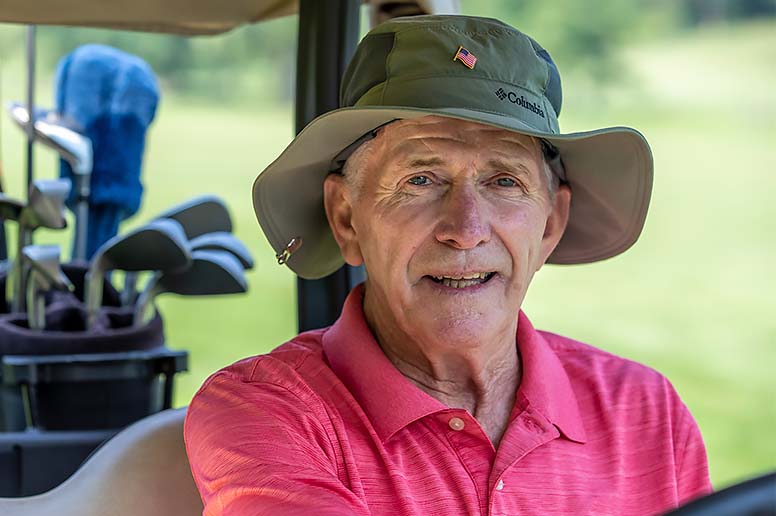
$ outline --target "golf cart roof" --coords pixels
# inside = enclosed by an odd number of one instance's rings
[[[130,2],[119,0],[73,0],[65,2],[58,0],[4,0],[0,6],[0,22],[31,24],[78,26],[190,35],[216,34],[228,31],[241,25],[292,14],[298,12],[298,0],[230,0],[226,2],[215,2],[211,0],[137,0]],[[378,21],[382,10],[390,17],[406,14],[437,13],[450,13],[459,11],[459,0],[364,0],[376,7]]]

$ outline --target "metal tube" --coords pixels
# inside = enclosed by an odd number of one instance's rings
[[[27,128],[27,145],[26,154],[27,160],[26,164],[27,192],[27,200],[29,200],[29,191],[33,181],[33,167],[34,117],[35,77],[35,64],[36,50],[35,46],[36,34],[36,25],[30,25],[27,29],[26,47],[28,71],[27,78],[27,106],[29,117]]]
[[[6,231],[4,220],[0,220],[0,262],[4,262],[8,259],[8,255]],[[2,151],[2,124],[0,124],[0,194],[4,193],[3,186],[3,175],[2,158],[4,157]],[[0,99],[2,99],[2,61],[0,61]],[[7,263],[4,264],[0,263],[0,274],[3,274],[3,268],[7,267]],[[0,304],[3,303],[2,297],[6,293],[0,288]]]

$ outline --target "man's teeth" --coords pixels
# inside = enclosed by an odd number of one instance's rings
[[[490,277],[492,273],[486,272],[476,273],[467,275],[450,277],[452,276],[434,276],[434,279],[445,286],[455,288],[464,288],[482,283]]]

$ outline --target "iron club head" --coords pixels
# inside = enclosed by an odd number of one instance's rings
[[[60,247],[53,245],[26,246],[22,251],[21,256],[30,271],[26,289],[29,329],[43,330],[45,326],[45,293],[53,289],[65,291],[72,291],[73,285],[60,268]]]
[[[101,246],[92,259],[86,279],[86,303],[88,318],[88,327],[92,327],[102,300],[102,281],[106,271],[116,269],[127,271],[173,271],[187,268],[191,263],[192,258],[184,230],[178,222],[168,219],[153,221],[128,233],[114,237]]]
[[[182,225],[187,237],[191,239],[206,233],[217,232],[232,232],[232,221],[225,203],[218,197],[214,195],[202,195],[172,207],[157,215],[156,219],[162,219],[166,218],[176,220]]]
[[[36,140],[59,153],[61,157],[70,163],[76,175],[91,174],[93,154],[91,140],[79,132],[79,128],[74,120],[66,119],[53,110],[35,109],[34,114],[34,121],[33,128]],[[26,129],[29,122],[29,114],[26,106],[18,102],[10,102],[7,108],[10,116],[20,128]]]
[[[211,250],[224,251],[228,252],[238,259],[244,269],[252,270],[254,262],[249,250],[239,239],[232,234],[227,232],[213,232],[201,235],[190,240],[190,246],[192,250]]]
[[[67,225],[65,215],[65,202],[70,192],[71,184],[68,179],[40,179],[34,181],[30,189],[28,203],[22,211],[19,219],[20,224],[31,230],[41,227],[53,229],[64,229]]]
[[[220,295],[242,293],[247,291],[248,286],[244,276],[244,270],[241,264],[232,254],[225,251],[200,250],[192,252],[192,265],[186,269],[175,272],[159,273],[152,276],[138,299],[135,308],[134,325],[141,325],[146,322],[148,309],[152,306],[155,298],[162,293],[172,293],[189,296]]]
[[[65,215],[65,201],[70,191],[71,183],[66,179],[40,179],[35,181],[30,185],[29,199],[26,205],[21,210],[18,217],[18,235],[17,244],[18,254],[13,273],[14,285],[12,300],[12,310],[16,312],[24,310],[27,274],[25,272],[25,265],[21,257],[21,250],[32,243],[32,234],[35,229],[42,227],[53,229],[64,229],[67,225]]]

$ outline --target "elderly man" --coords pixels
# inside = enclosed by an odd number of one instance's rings
[[[567,338],[535,330],[520,308],[533,275],[546,263],[582,263],[605,259],[626,250],[637,239],[645,218],[651,188],[652,162],[648,144],[637,131],[620,127],[562,136],[556,123],[561,104],[560,78],[550,55],[531,38],[494,19],[431,16],[393,20],[367,34],[343,78],[341,108],[312,121],[254,184],[254,203],[261,226],[280,259],[301,276],[315,279],[346,263],[366,266],[368,280],[350,293],[340,318],[332,327],[302,334],[266,355],[245,359],[210,376],[190,405],[185,435],[193,473],[206,506],[205,514],[252,515],[655,514],[711,490],[704,447],[697,425],[667,380],[653,370]],[[573,307],[557,306],[573,316]]]

